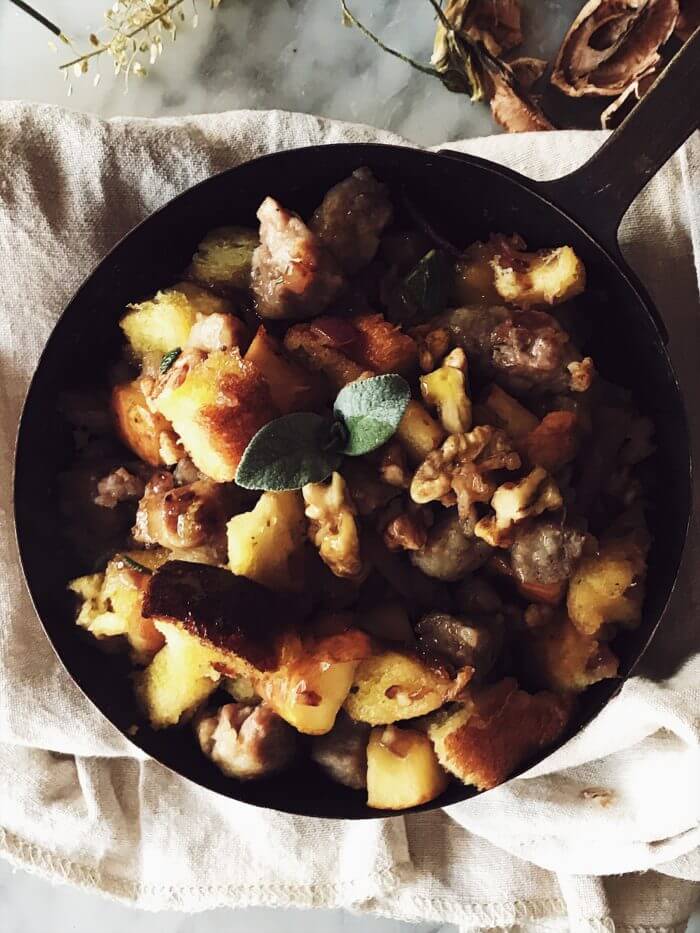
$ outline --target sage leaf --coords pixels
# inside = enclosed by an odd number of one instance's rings
[[[159,371],[161,375],[167,373],[182,352],[181,348],[177,347],[164,354],[161,360]]]
[[[395,432],[403,416],[410,399],[410,386],[399,374],[387,374],[353,382],[343,388],[335,400],[334,413],[343,421],[349,437],[342,451],[345,455],[356,456],[370,452],[388,441]]]
[[[416,310],[419,315],[424,318],[432,317],[444,309],[448,301],[449,294],[450,266],[448,259],[442,250],[431,249],[417,264],[404,280],[402,292],[405,301]]]
[[[332,419],[311,412],[296,412],[274,420],[262,427],[250,441],[239,464],[236,475],[236,483],[246,489],[276,491],[297,489],[308,483],[324,481],[340,464],[342,459],[341,449],[345,435],[338,431]]]

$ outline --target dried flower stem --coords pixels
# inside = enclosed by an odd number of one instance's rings
[[[185,2],[185,0],[173,0],[173,2],[149,19],[130,31],[123,34],[125,39],[130,39],[147,30],[152,26],[162,21],[163,17],[167,15]],[[91,51],[59,66],[61,70],[69,68],[77,64],[88,60],[109,50],[109,43],[103,43]]]
[[[63,35],[62,30],[51,21],[33,8],[23,0],[10,0],[10,2],[34,19],[58,37]]]
[[[434,77],[440,77],[439,71],[430,66],[421,64],[403,53],[386,45],[373,33],[357,19],[349,9],[345,0],[341,0],[343,16],[346,21],[353,25],[364,34],[383,50],[395,57],[408,64],[415,69]]]

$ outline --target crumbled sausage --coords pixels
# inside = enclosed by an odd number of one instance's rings
[[[465,616],[436,612],[431,612],[421,618],[415,625],[415,632],[420,647],[427,656],[445,660],[458,669],[468,666],[475,668],[481,676],[485,675],[493,665],[502,645],[503,635],[502,617],[498,616],[477,620]]]
[[[337,718],[333,728],[329,733],[314,738],[311,750],[311,757],[332,779],[354,789],[362,789],[366,787],[367,758],[366,752],[370,729],[369,725],[354,721],[342,712]]]
[[[425,545],[420,550],[410,552],[411,563],[425,574],[443,581],[456,581],[485,563],[492,549],[484,542],[473,536],[468,536],[465,532],[456,510],[451,509],[437,521],[430,531]]]
[[[104,508],[113,509],[121,502],[131,501],[140,499],[144,492],[144,480],[134,475],[123,467],[119,467],[100,480],[97,485],[98,494],[94,499],[95,504]]]
[[[202,717],[195,723],[196,733],[202,750],[227,776],[245,780],[256,778],[280,771],[290,764],[295,754],[297,741],[295,730],[265,704],[254,706],[237,703],[230,703],[223,706],[213,714]]]
[[[576,529],[550,521],[540,521],[518,528],[514,534],[514,540],[511,550],[511,565],[516,576],[521,582],[547,584],[557,583],[570,578],[577,561],[581,556],[586,538],[584,533]]]
[[[134,530],[134,539],[146,545],[158,544],[169,549],[193,548],[209,545],[223,545],[225,537],[225,523],[227,514],[224,503],[224,491],[221,486],[210,481],[199,481],[175,488],[172,475],[164,472],[148,483],[138,508]]]
[[[326,309],[342,288],[344,281],[335,259],[297,215],[287,210],[271,197],[266,197],[258,211],[260,226],[260,244],[252,255],[251,286],[256,299],[258,312],[262,318],[281,318],[304,319],[316,316]]]
[[[312,216],[309,226],[323,244],[333,255],[344,272],[354,274],[373,259],[378,250],[381,233],[391,220],[393,212],[386,187],[376,180],[368,168],[359,168],[350,176],[330,189]]]

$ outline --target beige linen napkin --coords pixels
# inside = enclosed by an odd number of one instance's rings
[[[400,918],[452,921],[467,929],[530,928],[543,922],[555,929],[679,929],[690,912],[700,878],[698,814],[700,791],[700,661],[695,586],[697,535],[693,534],[675,604],[643,669],[587,730],[520,780],[446,812],[359,823],[308,820],[259,811],[199,789],[143,757],[83,697],[58,664],[28,602],[20,579],[11,526],[10,477],[13,438],[24,392],[39,353],[60,310],[89,269],[127,229],[177,193],[213,173],[267,151],[312,143],[360,140],[407,143],[381,131],[294,114],[239,112],[173,120],[100,120],[50,107],[10,103],[0,105],[0,792],[0,853],[17,865],[147,907],[195,911],[219,905],[344,906]],[[674,159],[631,210],[623,235],[627,255],[655,296],[672,333],[672,350],[697,425],[698,306],[694,264],[700,256],[698,209],[698,147],[695,143]],[[573,168],[601,143],[598,133],[555,133],[475,140],[450,146],[494,159],[537,177],[550,177]],[[580,791],[593,785],[610,791],[610,806],[582,797]]]

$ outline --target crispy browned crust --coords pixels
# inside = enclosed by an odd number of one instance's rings
[[[356,345],[352,347],[352,355],[363,367],[379,374],[396,373],[403,375],[411,375],[418,367],[418,349],[414,339],[389,322],[380,314],[364,314],[352,318],[352,323],[359,333],[359,338]]]
[[[220,376],[218,383],[218,395],[217,404],[203,407],[199,415],[200,422],[209,430],[212,444],[232,467],[237,467],[249,442],[259,429],[279,415],[273,403],[267,382],[251,362],[241,360],[241,375],[229,371]]]
[[[294,602],[252,581],[221,568],[175,560],[168,562],[151,575],[145,594],[142,613],[144,617],[173,622],[202,641],[226,652],[232,652],[259,670],[270,670],[278,665],[282,634],[297,621]]]
[[[518,689],[515,679],[507,679],[491,688],[475,701],[476,710],[466,723],[445,738],[445,751],[452,771],[462,779],[482,790],[494,787],[506,780],[509,775],[539,751],[554,743],[563,733],[571,714],[572,704],[570,700],[552,693],[543,692],[532,695]]]

